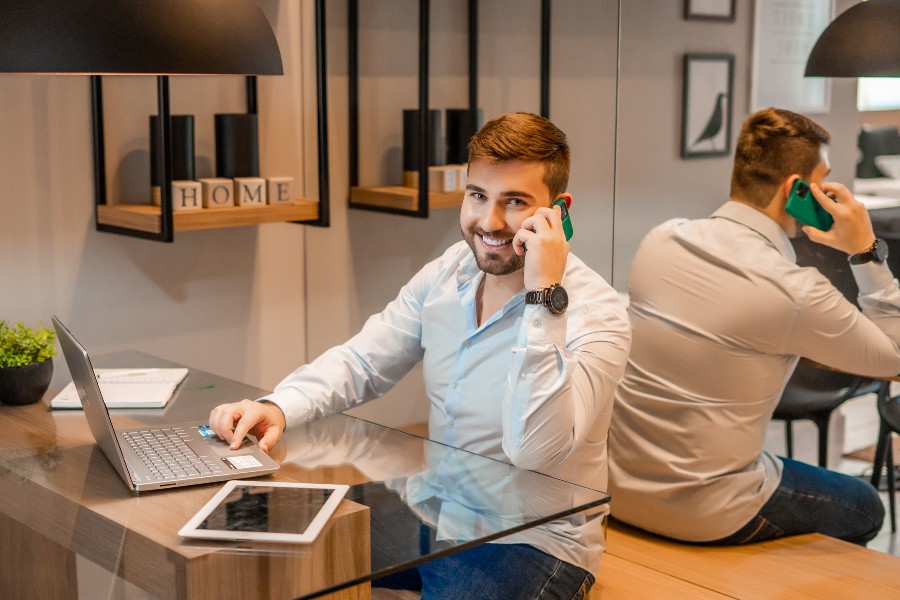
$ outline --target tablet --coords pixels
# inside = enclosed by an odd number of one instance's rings
[[[285,482],[265,482],[232,480],[226,483],[223,487],[178,533],[181,537],[222,540],[247,540],[294,543],[311,543],[329,520],[349,488],[347,485],[317,484]]]

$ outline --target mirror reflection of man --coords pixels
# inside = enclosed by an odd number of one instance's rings
[[[570,252],[556,199],[572,204],[568,188],[570,153],[565,134],[546,119],[527,113],[510,113],[488,122],[470,141],[467,186],[460,214],[462,240],[416,274],[384,311],[370,318],[359,334],[292,373],[266,398],[224,405],[212,410],[210,424],[225,441],[236,443],[248,432],[258,437],[261,448],[270,450],[286,428],[347,409],[385,393],[421,360],[429,404],[429,436],[435,440],[596,489],[606,486],[606,439],[614,391],[624,369],[630,343],[630,330],[623,306],[613,288]],[[561,598],[580,598],[594,582],[603,546],[602,507],[573,530],[556,530],[549,543],[519,544],[503,539],[419,567],[425,598],[533,598],[550,588]]]
[[[613,516],[633,525],[678,540],[715,544],[742,544],[814,531],[864,545],[882,526],[884,509],[875,489],[864,481],[768,453],[763,448],[767,425],[800,355],[845,372],[869,376],[885,376],[900,373],[900,290],[885,261],[884,241],[876,240],[867,211],[842,184],[825,182],[830,170],[827,155],[828,133],[812,120],[786,110],[766,109],[747,118],[736,144],[730,200],[705,220],[673,219],[651,230],[639,247],[631,268],[629,313],[633,327],[633,345],[625,375],[618,390],[610,434],[610,487]],[[798,177],[808,181],[816,202],[833,217],[834,224],[827,232],[803,224],[802,230],[810,239],[846,253],[859,289],[861,312],[816,269],[799,267],[789,238],[800,233],[801,226],[786,210],[786,202]]]

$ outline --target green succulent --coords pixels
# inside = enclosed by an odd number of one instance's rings
[[[0,368],[22,366],[45,361],[55,355],[55,344],[56,334],[54,330],[45,328],[40,325],[34,329],[26,326],[19,321],[14,328],[8,326],[5,320],[0,320]]]

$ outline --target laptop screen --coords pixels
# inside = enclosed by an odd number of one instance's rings
[[[134,485],[127,469],[124,457],[116,439],[115,431],[105,404],[92,366],[87,352],[55,315],[52,319],[71,375],[78,394],[91,431],[101,449],[128,486],[133,489]]]

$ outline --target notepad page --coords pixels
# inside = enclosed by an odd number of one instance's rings
[[[108,408],[159,408],[164,407],[188,373],[188,368],[168,368],[162,369],[95,369],[102,396]],[[74,383],[70,382],[50,403],[50,407],[56,409],[81,409],[81,404]]]

